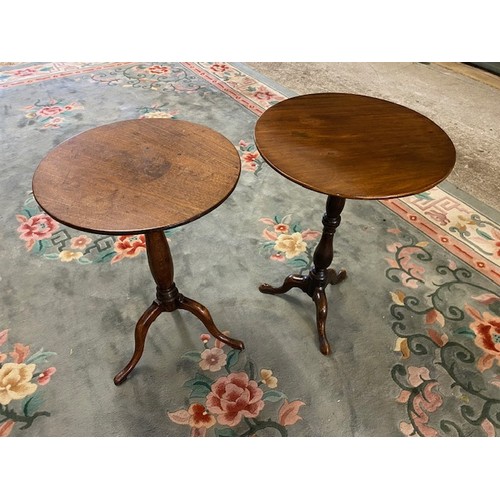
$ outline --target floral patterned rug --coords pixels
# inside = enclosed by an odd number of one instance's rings
[[[500,432],[500,232],[498,214],[445,183],[425,193],[391,201],[347,201],[334,243],[334,267],[347,269],[348,280],[327,290],[330,308],[326,328],[334,352],[324,357],[318,350],[313,304],[305,294],[292,292],[275,298],[258,293],[260,282],[279,283],[290,272],[308,272],[319,236],[326,197],[294,185],[269,168],[255,148],[253,133],[254,122],[266,108],[294,94],[243,65],[234,63],[27,63],[0,67],[0,92],[4,111],[0,149],[0,436],[498,436]],[[154,285],[146,264],[144,235],[116,237],[88,234],[63,226],[41,211],[31,193],[31,178],[40,160],[55,144],[92,127],[129,118],[187,120],[207,125],[228,137],[240,154],[243,172],[234,194],[219,208],[195,222],[166,232],[172,249],[178,289],[206,305],[220,329],[246,343],[242,353],[212,339],[197,319],[178,311],[161,316],[151,327],[143,357],[127,382],[116,388],[112,379],[132,354],[134,325],[154,296]]]

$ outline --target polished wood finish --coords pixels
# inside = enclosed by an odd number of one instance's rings
[[[299,288],[313,299],[316,307],[316,320],[320,351],[327,356],[332,351],[326,335],[326,322],[328,307],[325,291],[326,285],[338,283],[347,277],[345,270],[338,273],[329,267],[333,259],[333,237],[340,221],[346,198],[357,199],[380,199],[400,197],[422,192],[433,187],[447,177],[455,164],[456,155],[453,143],[442,129],[429,119],[414,111],[394,103],[370,97],[351,94],[321,93],[294,97],[276,104],[263,113],[256,123],[255,140],[259,152],[271,167],[290,180],[309,189],[328,195],[323,220],[323,232],[313,257],[313,266],[307,275],[290,274],[278,288],[264,283],[258,288],[262,293],[273,294],[285,293],[293,288]]]
[[[138,119],[112,123],[91,129],[65,141],[50,151],[40,163],[33,177],[33,191],[38,204],[52,217],[65,225],[89,232],[105,234],[136,234],[160,228],[166,229],[178,226],[199,218],[221,204],[232,193],[240,174],[240,157],[232,143],[219,133],[207,127],[181,120],[161,119]]]
[[[255,129],[255,140],[258,150],[269,165],[292,181],[312,190],[329,195],[353,199],[380,199],[398,197],[419,193],[431,188],[446,178],[453,168],[455,161],[455,149],[452,142],[443,130],[428,118],[410,109],[388,101],[361,95],[334,93],[304,95],[285,100],[266,110],[257,121]]]
[[[65,141],[48,153],[38,166],[33,177],[33,195],[43,210],[61,223],[87,232],[109,234],[145,234],[148,263],[156,285],[156,298],[138,320],[135,330],[135,348],[130,362],[113,378],[116,385],[123,383],[142,357],[148,329],[161,313],[182,309],[194,314],[215,338],[235,349],[244,349],[243,342],[227,337],[216,326],[207,308],[194,300],[180,294],[175,284],[173,259],[163,230],[185,224],[202,216],[220,205],[233,191],[239,178],[241,165],[239,154],[231,142],[219,133],[204,126],[184,121],[164,119],[142,119],[117,122],[92,129]]]

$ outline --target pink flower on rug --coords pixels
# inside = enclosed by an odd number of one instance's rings
[[[425,385],[422,393],[416,395],[413,400],[411,409],[412,423],[404,422],[400,422],[400,430],[405,436],[418,435],[429,437],[438,435],[438,431],[432,427],[428,425],[429,421],[429,417],[428,413],[434,413],[443,403],[443,398],[437,393],[432,390],[438,387],[437,381]],[[404,403],[408,401],[410,395],[410,391],[403,391],[397,401]]]
[[[59,126],[64,120],[63,118],[59,117],[55,117],[53,118],[52,118],[43,125],[45,129],[46,128],[51,128],[49,127],[55,128],[59,128]]]
[[[253,161],[261,155],[257,152],[247,152],[242,155],[242,159],[246,162],[250,163],[255,162]]]
[[[30,352],[30,348],[28,345],[24,345],[20,343],[15,343],[14,345],[14,349],[10,354],[10,355],[12,359],[15,363],[22,363],[28,356]]]
[[[281,253],[275,253],[277,254],[272,254],[270,255],[270,259],[276,261],[281,262],[285,262],[286,260],[285,256]]]
[[[56,368],[54,367],[50,367],[43,371],[38,377],[38,381],[39,385],[44,385],[48,384],[50,380],[52,375],[56,372]]]
[[[168,74],[171,72],[171,68],[169,66],[155,65],[154,65],[147,68],[146,71],[153,74],[164,75]]]
[[[412,255],[421,252],[421,248],[417,246],[413,247],[405,247],[399,252],[400,266],[404,271],[402,278],[402,284],[409,288],[417,288],[419,283],[423,280],[425,269],[421,266],[412,261]]]
[[[7,329],[0,332],[0,346],[6,342],[8,338],[8,330]],[[7,357],[8,356],[4,353],[1,353],[0,351],[0,363],[3,363]]]
[[[12,74],[15,76],[30,76],[36,74],[37,71],[31,68],[23,68],[25,69],[21,69],[13,71]]]
[[[278,99],[277,95],[269,91],[270,90],[263,86],[261,86],[254,94],[255,97],[260,100],[265,101],[269,101],[273,99]]]
[[[220,72],[222,73],[230,69],[229,65],[217,63],[216,64],[212,64],[210,67],[211,70],[215,72]]]
[[[476,296],[474,296],[471,298],[483,304],[488,305],[489,305],[498,301],[500,301],[500,297],[497,295],[493,293],[486,293]]]
[[[305,403],[301,401],[297,401],[289,402],[286,399],[285,401],[279,410],[278,420],[281,425],[287,426],[295,424],[295,423],[303,418],[298,415],[298,412],[301,406],[305,405]]]
[[[36,113],[38,116],[49,117],[55,116],[64,112],[64,108],[63,108],[59,106],[45,106],[37,111]]]
[[[442,396],[432,390],[438,386],[437,382],[431,382],[425,386],[423,393],[416,396],[413,401],[413,425],[418,428],[422,436],[437,436],[438,434],[437,430],[427,425],[429,421],[428,413],[435,412],[443,403]]]
[[[413,387],[417,387],[425,381],[430,380],[430,374],[429,370],[425,367],[421,367],[409,366],[408,369],[408,378],[409,382]]]
[[[445,319],[442,313],[433,308],[428,312],[426,313],[425,320],[425,324],[432,324],[437,322],[441,327],[444,327],[445,323]]]
[[[167,415],[173,422],[182,425],[188,425],[192,428],[197,430],[200,432],[192,433],[193,436],[198,436],[205,435],[205,432],[202,432],[202,429],[206,429],[212,427],[216,422],[215,417],[209,413],[205,406],[199,403],[193,403],[187,410],[183,409],[173,412],[168,412]]]
[[[478,361],[478,369],[482,372],[492,367],[494,363],[500,364],[500,318],[491,314],[488,312],[484,312],[483,315],[473,307],[466,305],[465,310],[475,321],[470,324],[470,328],[475,332],[475,344],[482,349],[485,353]]]
[[[246,171],[253,172],[257,171],[257,166],[258,166],[255,160],[261,155],[257,152],[247,152],[242,155],[242,169]]]
[[[92,241],[92,239],[84,235],[80,235],[80,236],[72,238],[71,241],[71,248],[81,250],[81,249],[85,249]]]
[[[200,335],[200,340],[205,344],[207,344],[209,341],[211,337],[210,336],[208,333],[205,333]]]
[[[209,414],[207,410],[204,405],[198,403],[194,403],[189,407],[188,412],[190,416],[189,423],[190,426],[198,429],[203,428],[207,429],[211,427],[216,424],[216,419],[213,415]]]
[[[269,231],[268,229],[264,229],[262,235],[265,239],[272,241],[276,241],[278,236],[275,232]]]
[[[8,338],[8,334],[9,330],[7,329],[6,329],[0,332],[0,345],[4,344],[7,340]]]
[[[430,210],[425,213],[425,215],[427,215],[433,219],[440,224],[440,225],[445,226],[450,223],[450,221],[447,217],[446,214],[435,210]]]
[[[256,418],[264,406],[264,401],[262,401],[263,393],[254,380],[250,380],[247,374],[243,372],[229,374],[227,377],[222,377],[216,380],[211,387],[212,391],[208,394],[206,402],[207,407],[210,412],[217,415],[217,419],[220,424],[233,427],[240,423],[243,417]]]
[[[137,256],[146,250],[145,236],[143,234],[135,236],[119,236],[115,242],[114,249],[117,254],[113,258],[111,261],[112,264],[117,262],[121,260],[126,257],[129,258],[133,258]]]
[[[205,437],[207,432],[207,428],[203,427],[199,428],[193,427],[191,429],[191,437]]]
[[[59,228],[59,224],[49,216],[45,214],[38,214],[29,219],[22,215],[17,215],[16,217],[21,224],[17,230],[20,234],[20,238],[26,241],[26,248],[30,251],[36,241],[46,239],[51,237],[54,232]]]
[[[82,109],[82,107],[79,103],[75,102],[74,102],[64,106],[64,111],[72,111],[76,109]]]
[[[250,163],[244,163],[242,166],[242,170],[253,173],[257,171],[257,164],[254,162]]]
[[[289,226],[286,224],[277,224],[273,226],[276,233],[288,233],[289,229]]]
[[[210,349],[205,349],[201,354],[201,360],[199,363],[200,368],[203,370],[207,370],[213,372],[220,370],[226,363],[227,356],[221,348],[215,347]]]
[[[481,424],[481,428],[485,431],[487,437],[496,437],[495,428],[491,421],[485,418]]]
[[[427,332],[430,338],[440,347],[442,347],[448,343],[449,339],[447,334],[433,329],[427,329]]]
[[[0,425],[0,437],[8,437],[13,428],[15,424],[16,423],[12,420],[8,420],[6,421]]]
[[[301,234],[304,241],[309,241],[317,239],[320,235],[321,237],[321,232],[313,230],[307,229],[303,231],[302,230]]]

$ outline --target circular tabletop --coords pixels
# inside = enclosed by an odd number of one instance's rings
[[[112,234],[134,234],[175,227],[197,219],[220,205],[233,191],[239,178],[241,167],[239,154],[231,142],[221,134],[205,126],[185,121],[159,118],[120,121],[88,130],[65,141],[50,151],[40,163],[33,176],[33,194],[40,207],[52,217],[65,225],[93,233]]]
[[[455,164],[456,155],[453,143],[444,131],[431,120],[417,112],[403,106],[384,100],[361,95],[337,93],[305,94],[284,100],[266,110],[257,121],[255,129],[256,147],[266,162],[285,177],[307,188],[324,194],[354,199],[379,199],[399,197],[419,193],[431,188],[446,178]]]

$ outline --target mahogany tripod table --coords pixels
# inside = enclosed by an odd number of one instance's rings
[[[33,177],[33,193],[37,202],[46,213],[63,224],[86,232],[113,235],[145,234],[147,258],[152,275],[156,283],[156,299],[138,320],[135,330],[135,348],[131,361],[113,378],[116,386],[123,382],[141,358],[148,329],[161,313],[184,309],[197,316],[213,336],[229,346],[240,350],[244,348],[243,342],[227,337],[215,325],[207,307],[179,293],[174,281],[173,261],[164,230],[182,225],[201,217],[219,206],[233,191],[239,178],[241,167],[238,151],[227,138],[207,127],[185,121],[165,119],[137,119],[117,122],[91,129],[65,141],[50,151],[37,168]]]
[[[315,304],[320,351],[327,356],[331,352],[325,329],[328,307],[325,290],[328,284],[336,284],[346,278],[346,271],[337,272],[329,267],[333,259],[333,237],[341,221],[341,215],[346,199],[375,200],[401,197],[420,193],[433,187],[446,178],[454,166],[456,155],[453,143],[444,131],[430,119],[408,108],[388,101],[361,95],[337,93],[318,93],[298,96],[282,101],[266,110],[257,121],[255,129],[256,147],[266,162],[280,174],[303,187],[327,195],[326,210],[322,220],[323,232],[313,256],[313,265],[308,275],[290,274],[278,288],[264,283],[258,288],[263,294],[283,294],[296,287],[310,296]]]

